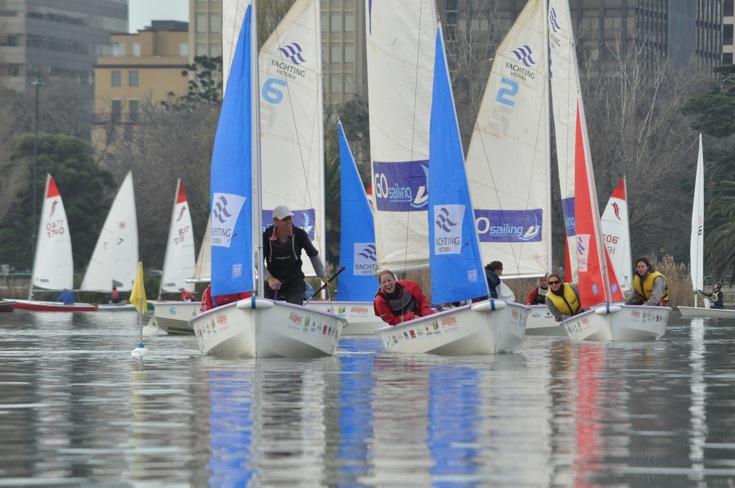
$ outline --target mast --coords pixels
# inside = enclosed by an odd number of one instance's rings
[[[253,200],[251,204],[256,205],[253,214],[254,219],[253,226],[254,249],[258,249],[256,253],[257,269],[257,296],[264,297],[264,264],[262,236],[262,179],[260,140],[259,66],[256,4],[258,0],[253,0],[252,5],[251,54],[251,93],[253,108],[252,138],[253,142],[252,148],[253,168]]]

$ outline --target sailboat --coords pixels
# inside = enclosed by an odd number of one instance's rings
[[[109,294],[114,285],[119,292],[131,291],[135,278],[138,259],[138,238],[137,221],[132,173],[128,172],[121,185],[111,207],[99,236],[79,291],[88,291]],[[99,305],[99,311],[135,311],[134,307],[130,304],[103,304]]]
[[[612,303],[623,301],[623,296],[603,244],[593,168],[582,100],[570,12],[567,0],[550,0],[548,17],[554,113],[559,159],[560,179],[572,180],[574,189],[572,205],[563,205],[569,238],[574,240],[573,260],[576,265],[581,306],[590,309],[561,322],[569,337],[576,341],[588,340],[599,341],[638,341],[659,339],[665,332],[671,308],[655,306],[632,306]]]
[[[382,319],[374,314],[373,300],[377,287],[376,276],[377,268],[373,215],[341,122],[337,126],[340,154],[341,189],[340,193],[341,215],[340,240],[340,264],[345,270],[339,277],[336,301],[313,301],[308,303],[309,307],[329,312],[348,320],[348,326],[343,331],[343,335],[370,335],[385,324]]]
[[[704,170],[702,137],[700,133],[693,205],[691,227],[690,250],[690,273],[693,290],[695,294],[695,302],[694,307],[679,306],[677,307],[683,317],[708,317],[731,318],[735,317],[735,309],[715,309],[707,307],[707,301],[704,308],[697,306],[696,290],[702,290],[704,286],[704,268],[703,264],[704,246]]]
[[[194,334],[188,321],[198,313],[202,302],[196,301],[187,302],[176,300],[160,301],[162,293],[178,293],[182,288],[190,292],[194,291],[194,284],[188,280],[193,275],[195,266],[194,251],[194,240],[191,216],[184,186],[179,178],[177,183],[168,236],[163,269],[159,291],[159,301],[154,302],[154,315],[157,325],[169,333]]]
[[[441,29],[439,24],[436,29],[435,60],[430,125],[430,171],[428,179],[429,260],[431,274],[432,302],[447,303],[487,296],[487,284],[485,280],[474,216],[464,165],[464,158]],[[490,354],[515,351],[524,341],[527,307],[521,304],[490,299],[411,320],[398,325],[381,328],[377,332],[386,351],[401,353],[429,353],[452,355]]]
[[[191,319],[200,350],[204,354],[227,358],[250,357],[310,357],[330,355],[335,352],[345,320],[310,308],[263,298],[263,258],[257,253],[262,241],[261,223],[262,213],[261,189],[259,93],[255,12],[252,1],[223,3],[223,49],[226,62],[227,84],[215,138],[212,160],[210,198],[212,226],[211,230],[212,262],[212,296],[254,291],[255,271],[258,267],[258,295],[216,307]],[[284,66],[282,78],[294,70],[314,72],[315,60],[295,59],[281,60]],[[318,33],[319,2],[309,2],[312,14],[310,23],[312,34]],[[274,86],[288,86],[286,79],[273,77],[263,82]],[[303,7],[307,0],[298,0],[291,9]],[[237,38],[233,56],[229,38]],[[239,34],[232,36],[232,29],[239,25]],[[315,43],[311,52],[321,49],[320,43]]]
[[[97,306],[87,303],[78,303],[67,305],[61,302],[32,300],[34,289],[59,291],[64,289],[73,290],[73,260],[69,225],[60,192],[54,178],[49,174],[47,176],[37,238],[33,269],[28,300],[15,300],[15,308],[20,310],[66,312],[97,311]]]

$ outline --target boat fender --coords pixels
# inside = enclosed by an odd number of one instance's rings
[[[507,305],[505,301],[492,299],[484,301],[475,303],[471,305],[471,310],[478,312],[489,312],[503,310]]]
[[[274,302],[270,300],[261,299],[254,296],[249,298],[243,299],[238,301],[236,307],[241,310],[250,309],[265,309],[270,308],[274,306]]]
[[[618,312],[621,310],[621,306],[617,305],[614,305],[606,304],[595,309],[595,313],[598,315],[606,315]]]

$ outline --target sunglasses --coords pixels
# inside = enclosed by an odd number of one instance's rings
[[[549,281],[548,284],[550,285],[554,285],[559,284],[562,282],[558,281]]]

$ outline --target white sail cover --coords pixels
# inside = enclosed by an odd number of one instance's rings
[[[704,285],[703,273],[704,231],[703,232],[704,212],[704,197],[703,152],[702,137],[700,133],[695,185],[691,225],[690,248],[690,273],[692,284],[694,290],[702,290]]]
[[[203,236],[196,262],[193,275],[191,276],[190,281],[195,282],[207,282],[211,281],[211,214],[207,224],[205,232]]]
[[[132,173],[128,172],[117,194],[101,231],[81,286],[80,290],[87,291],[109,292],[114,285],[120,291],[130,291],[134,282],[138,257],[138,231]]]
[[[550,55],[551,92],[560,188],[567,248],[571,262],[572,282],[578,282],[578,270],[575,245],[576,239],[576,232],[574,210],[574,197],[575,132],[578,100],[581,100],[578,67],[568,0],[550,0],[547,15]]]
[[[193,275],[195,263],[194,238],[190,211],[184,187],[180,179],[178,179],[168,237],[160,288],[162,292],[176,292],[183,288],[189,291],[194,291],[194,284],[185,281]]]
[[[605,246],[619,284],[621,289],[625,292],[632,290],[632,265],[628,210],[627,205],[627,187],[625,178],[622,178],[610,196],[601,219],[601,226]]]
[[[434,37],[437,25],[434,0],[427,0],[378,2],[366,0],[366,39],[370,125],[370,149],[372,161],[372,186],[376,205],[375,222],[376,241],[379,267],[397,270],[428,267],[427,181],[429,152],[429,130],[434,60]]]
[[[320,16],[320,2],[313,0],[297,0],[262,47],[259,56],[261,158],[262,176],[262,220],[264,228],[273,223],[272,210],[279,205],[286,205],[293,213],[294,225],[303,228],[323,258],[325,237],[322,79]],[[310,260],[304,259],[303,272],[308,276],[315,276]]]
[[[467,155],[467,169],[478,234],[484,263],[499,259],[503,264],[503,278],[541,276],[551,270],[551,178],[549,145],[550,129],[548,94],[548,62],[544,18],[545,9],[543,0],[530,0],[497,50],[480,108]]]
[[[39,288],[51,290],[73,289],[73,262],[71,242],[68,222],[61,196],[55,181],[51,175],[47,175],[47,178],[36,246],[32,279],[32,288]]]

